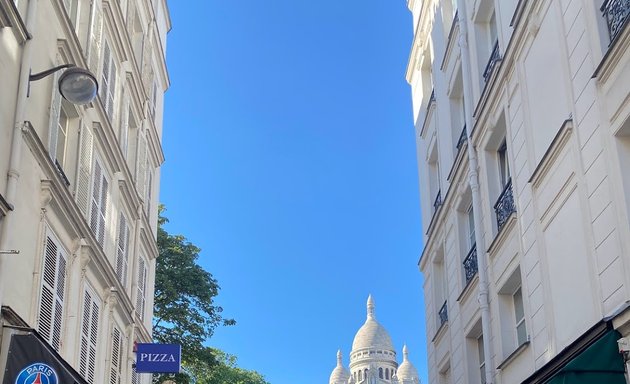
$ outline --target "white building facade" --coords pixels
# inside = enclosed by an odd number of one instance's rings
[[[134,373],[134,343],[151,341],[154,274],[158,252],[156,244],[160,166],[164,160],[161,143],[163,95],[170,84],[165,62],[166,34],[172,28],[166,0],[0,0],[0,207],[0,302],[2,306],[0,342],[0,382],[15,382],[9,368],[15,366],[17,336],[32,336],[42,351],[42,356],[77,382],[98,383],[150,383],[150,375]],[[29,83],[29,75],[63,64],[73,64],[94,73],[99,85],[97,97],[87,105],[74,105],[61,96],[57,83],[63,71]]]
[[[623,344],[630,333],[630,109],[630,2],[623,0],[407,0],[413,19],[414,37],[406,77],[412,89],[425,246],[418,264],[423,274],[430,383],[625,383],[624,364],[629,354],[617,352],[617,341]]]
[[[375,309],[375,304],[370,294],[367,301],[367,314],[366,321],[355,334],[350,355],[350,361],[349,370],[343,366],[341,350],[337,352],[337,364],[330,376],[329,384],[420,384],[418,372],[408,358],[407,346],[403,346],[403,361],[399,366],[397,362],[396,353],[388,331],[376,320]]]

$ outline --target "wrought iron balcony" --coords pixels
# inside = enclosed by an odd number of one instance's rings
[[[498,40],[497,40],[494,45],[489,60],[483,73],[483,77],[485,82],[488,82],[492,74],[496,64],[500,59],[499,50]]]
[[[472,248],[471,248],[463,262],[465,274],[466,286],[478,272],[478,266],[477,255],[476,244],[473,244]]]
[[[448,321],[447,302],[445,300],[439,311],[438,310],[438,314],[440,322],[440,327]]]
[[[441,192],[441,190],[438,190],[436,198],[433,205],[434,209],[434,212],[436,212],[438,208],[442,205]]]
[[[611,43],[621,30],[622,31],[628,20],[628,16],[630,15],[630,0],[606,0],[603,4],[601,8],[603,15],[606,20],[610,39]]]
[[[466,124],[464,124],[461,134],[456,145],[456,149],[459,151],[467,139],[467,135]]]
[[[511,214],[516,211],[513,195],[511,177],[507,182],[502,192],[494,206],[497,218],[497,223],[498,231],[500,231],[504,225]]]

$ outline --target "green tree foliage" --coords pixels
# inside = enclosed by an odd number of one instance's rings
[[[215,328],[220,325],[233,325],[236,321],[222,317],[222,308],[214,303],[214,299],[218,294],[220,287],[212,275],[197,264],[200,249],[186,240],[185,236],[168,234],[163,227],[169,220],[163,216],[164,207],[160,205],[157,240],[159,254],[156,266],[153,329],[154,340],[159,343],[180,344],[182,348],[182,360],[184,365],[201,361],[210,366],[215,364],[214,355],[202,345],[213,333]],[[187,374],[181,374],[175,379],[180,384],[190,382]]]
[[[163,216],[164,207],[160,206],[159,213],[157,243],[159,254],[156,265],[153,334],[154,341],[159,343],[180,344],[182,348],[182,373],[175,375],[155,375],[154,383],[161,383],[167,380],[173,380],[178,384],[268,384],[258,372],[241,369],[236,366],[236,357],[203,345],[212,335],[217,326],[235,324],[235,320],[222,318],[222,308],[214,304],[214,299],[218,294],[220,287],[212,275],[197,264],[200,249],[186,240],[185,236],[168,234],[163,227],[169,220]]]

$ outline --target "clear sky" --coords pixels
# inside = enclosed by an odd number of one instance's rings
[[[427,384],[422,281],[417,265],[422,246],[414,129],[412,118],[410,90],[404,78],[412,37],[412,21],[405,0],[209,0],[192,2],[169,0],[173,28],[168,37],[167,58],[171,86],[166,95],[163,144],[167,162],[162,167],[160,200],[167,206],[168,232],[182,234],[203,250],[199,262],[216,277],[222,288],[216,302],[224,307],[224,316],[236,319],[237,326],[218,329],[209,344],[238,356],[240,366],[261,372],[273,384],[327,384],[340,347],[347,367],[353,336],[366,319],[366,299],[370,292],[376,301],[376,317],[389,331],[401,360],[403,342],[408,344],[411,359]]]

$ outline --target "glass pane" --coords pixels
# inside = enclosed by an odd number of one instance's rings
[[[520,286],[514,294],[513,297],[515,316],[516,323],[519,323],[524,317],[524,312],[522,294],[522,293]]]

